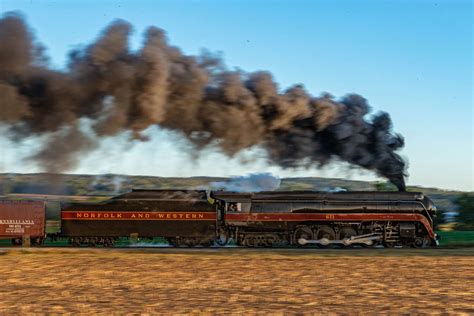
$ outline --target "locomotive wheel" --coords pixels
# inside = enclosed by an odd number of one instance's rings
[[[349,238],[357,235],[357,232],[351,227],[342,227],[339,233],[339,239]]]
[[[324,225],[326,226],[321,226],[316,233],[316,237],[315,239],[319,240],[324,238],[330,241],[331,240],[335,240],[335,236],[336,236],[335,232],[331,227]],[[324,245],[318,244],[319,247],[327,248],[329,245]]]
[[[340,229],[339,234],[339,239],[342,240],[347,238],[348,240],[350,237],[357,236],[357,232],[351,227],[344,227]],[[349,245],[347,246],[342,246],[345,247],[351,247],[354,245]]]
[[[266,239],[267,248],[268,247],[272,247],[277,243],[278,239],[278,237],[276,236],[268,236]]]
[[[293,236],[294,236],[294,242],[300,247],[305,246],[305,244],[300,243],[300,239],[312,240],[313,238],[313,233],[311,229],[307,226],[303,226],[296,229]]]
[[[220,246],[224,246],[227,245],[228,241],[229,241],[228,232],[226,231],[221,231],[218,235],[215,240],[216,244]]]
[[[393,248],[397,245],[396,244],[395,242],[384,242],[382,243],[385,249],[386,248]]]
[[[256,241],[254,237],[252,236],[245,236],[244,239],[244,246],[249,247],[256,247]]]
[[[417,248],[421,248],[425,247],[429,244],[429,240],[426,238],[421,237],[417,237],[414,241],[412,245],[412,247]]]

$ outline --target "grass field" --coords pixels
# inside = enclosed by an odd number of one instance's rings
[[[474,231],[438,231],[437,233],[441,237],[440,242],[440,246],[445,247],[466,247],[464,246],[474,247]]]
[[[474,313],[474,249],[398,250],[389,249],[304,251],[300,250],[253,250],[231,249],[209,250],[139,249],[50,249],[0,250],[0,314],[79,313],[125,314],[186,313],[344,313],[348,314],[415,313],[429,314],[438,313]]]

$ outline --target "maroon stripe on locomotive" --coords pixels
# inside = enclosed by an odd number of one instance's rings
[[[351,222],[356,221],[360,222],[377,221],[403,221],[418,222],[422,223],[429,234],[430,238],[435,239],[435,234],[429,222],[424,215],[418,214],[373,213],[361,214],[341,213],[337,214],[325,213],[251,213],[241,214],[227,213],[225,215],[225,219],[229,224],[233,224],[241,222],[276,222],[293,221],[302,222],[306,221],[325,222],[330,221]]]

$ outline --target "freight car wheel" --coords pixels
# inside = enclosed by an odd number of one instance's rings
[[[32,244],[35,246],[41,246],[43,243],[44,239],[41,237],[37,237],[33,239]]]
[[[22,239],[20,238],[13,238],[12,241],[12,245],[17,246],[21,246],[22,244]]]

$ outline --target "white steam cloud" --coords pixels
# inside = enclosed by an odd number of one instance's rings
[[[212,189],[219,190],[223,190],[239,192],[249,192],[272,191],[277,189],[280,187],[281,179],[269,173],[254,173],[244,176],[235,176],[231,177],[228,181],[216,182],[211,182],[210,185]]]

